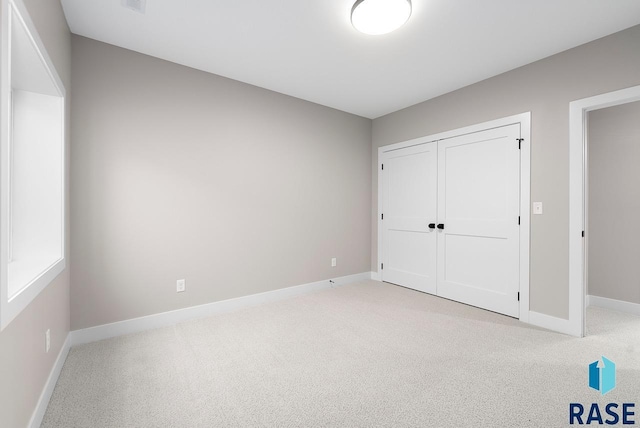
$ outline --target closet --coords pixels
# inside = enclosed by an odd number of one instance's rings
[[[380,149],[380,241],[379,251],[381,280],[515,317],[519,317],[520,265],[520,161],[521,123],[506,125],[429,141],[388,146]]]

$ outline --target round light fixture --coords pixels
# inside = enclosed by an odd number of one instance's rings
[[[353,6],[351,12],[351,21],[353,26],[358,30],[366,34],[373,35],[379,35],[388,33],[397,29],[407,22],[411,14],[412,9],[411,0],[357,0]]]

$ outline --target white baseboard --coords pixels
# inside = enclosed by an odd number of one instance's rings
[[[371,274],[371,278],[369,279],[376,281],[381,281],[380,273],[378,272],[373,272],[372,270]]]
[[[39,428],[42,422],[51,397],[65,361],[70,349],[70,333],[66,339],[60,351],[41,394],[28,426],[31,428]]]
[[[329,288],[367,280],[371,278],[371,272],[365,272],[357,274],[350,275],[332,279],[333,283],[328,280],[321,281],[230,299],[147,316],[93,327],[72,331],[70,335],[71,339],[71,346],[93,342],[113,337],[174,325],[178,323],[232,311],[269,302],[277,301]]]
[[[586,305],[608,309],[640,316],[640,304],[613,299],[596,296],[592,295],[586,295]]]
[[[548,315],[532,311],[529,311],[529,316],[528,323],[532,325],[572,336],[581,337],[581,331],[577,331],[575,326],[569,320]]]

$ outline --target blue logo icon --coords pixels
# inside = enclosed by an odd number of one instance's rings
[[[596,390],[600,391],[603,396],[615,388],[616,384],[616,364],[602,355],[602,359],[594,362],[589,365],[589,387]]]

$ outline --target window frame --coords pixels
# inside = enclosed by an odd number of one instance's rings
[[[22,0],[2,0],[0,17],[2,21],[0,72],[0,332],[30,304],[66,267],[66,215],[65,211],[66,189],[65,181],[66,167],[66,90],[42,42]],[[60,168],[61,250],[60,257],[13,296],[9,297],[8,264],[10,259],[11,243],[11,162],[10,149],[12,142],[12,112],[13,108],[12,95],[12,29],[14,25],[22,25],[32,45],[58,94],[60,105]]]

